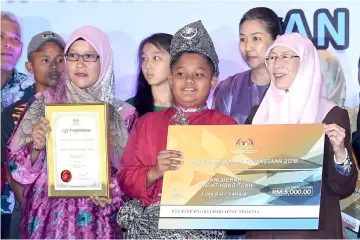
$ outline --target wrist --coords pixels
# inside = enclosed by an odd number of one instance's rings
[[[40,151],[44,150],[44,147],[40,147],[33,144],[32,147],[32,151],[38,152],[42,152]]]
[[[147,171],[147,181],[146,185],[147,189],[151,187],[157,180],[161,178],[161,176],[159,176],[157,169],[155,167],[155,166],[151,168]]]
[[[162,176],[160,172],[158,171],[157,170],[155,166],[151,168],[150,169],[148,173],[149,174],[149,178],[153,180],[154,181],[155,181],[161,178]]]
[[[335,162],[337,162],[339,164],[343,163],[346,160],[347,156],[347,149],[345,148],[341,150],[340,150],[335,153],[334,154],[335,160],[334,158]]]

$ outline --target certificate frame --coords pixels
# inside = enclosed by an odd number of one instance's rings
[[[107,103],[95,103],[91,104],[45,104],[45,116],[50,123],[51,130],[46,138],[47,167],[48,181],[48,198],[78,198],[94,196],[111,198],[111,190],[109,186],[111,175],[111,163],[110,165],[111,148],[109,132],[110,132],[109,120],[109,107]],[[62,161],[55,154],[54,144],[58,144],[54,138],[54,115],[60,113],[67,114],[72,113],[76,114],[89,113],[98,113],[98,131],[99,143],[98,147],[100,172],[100,190],[89,189],[91,190],[81,189],[61,190],[55,188],[55,169],[56,161]]]

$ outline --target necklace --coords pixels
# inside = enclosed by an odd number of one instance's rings
[[[184,108],[173,105],[172,108],[176,109],[176,113],[171,117],[170,122],[173,125],[188,125],[189,123],[189,119],[186,115],[185,113],[188,113],[201,112],[208,109],[207,105],[204,106],[199,108]]]

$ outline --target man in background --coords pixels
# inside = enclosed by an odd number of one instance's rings
[[[26,75],[17,71],[15,68],[15,66],[22,52],[23,45],[21,37],[21,30],[19,21],[16,16],[9,12],[3,12],[2,10],[1,15],[1,96],[2,99],[1,104],[2,111],[4,108],[21,99],[27,99],[31,98],[34,94],[34,83],[33,79],[28,79]]]
[[[21,30],[18,18],[13,13],[1,11],[1,112],[6,107],[21,99],[30,99],[34,94],[34,83],[33,79],[28,79],[26,75],[19,72],[14,68],[21,54],[23,46],[21,35]],[[4,166],[4,160],[2,157],[1,162],[1,183],[2,187],[1,198],[1,237],[8,235],[9,228],[9,224],[15,201],[14,196],[7,182]],[[3,154],[4,149],[0,150]]]
[[[64,64],[64,52],[65,42],[58,34],[48,31],[35,35],[29,43],[27,52],[28,60],[25,65],[28,72],[34,75],[35,85],[35,92],[38,93],[50,89],[54,89],[58,84],[65,67]],[[18,121],[28,102],[28,99],[20,99],[20,100],[7,107],[2,111],[1,126],[2,129],[1,140],[2,149],[6,150],[6,145]],[[21,203],[22,201],[23,186],[12,179],[11,174],[7,171],[7,178],[10,187],[13,191],[16,199],[16,203],[9,225],[10,230],[9,231],[8,238],[18,238],[20,230],[19,226],[20,222]],[[6,152],[2,151],[2,159],[6,158]],[[5,205],[10,203],[3,202]],[[5,239],[8,236],[4,236]]]

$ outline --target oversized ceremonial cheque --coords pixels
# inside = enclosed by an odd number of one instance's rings
[[[164,173],[160,212],[159,229],[318,229],[319,217],[324,145],[324,129],[322,124],[299,124],[297,125],[242,125],[210,126],[169,126],[167,144],[167,150],[177,150],[182,152],[184,162],[177,171],[168,171]]]
[[[47,160],[48,182],[48,193],[49,197],[87,197],[91,196],[110,197],[109,180],[110,177],[109,172],[110,168],[109,155],[110,146],[109,141],[108,104],[55,104],[45,106],[45,115],[50,123],[51,130],[47,138]]]

